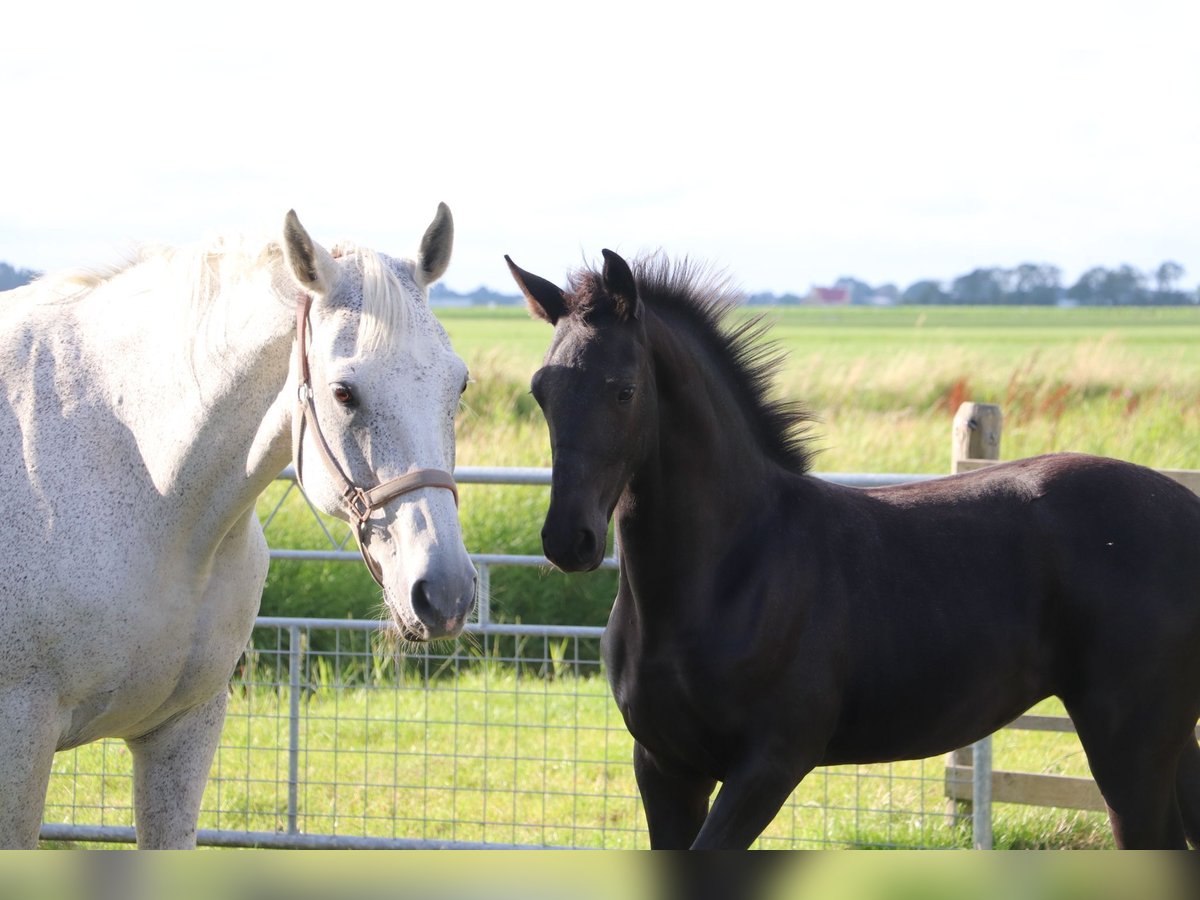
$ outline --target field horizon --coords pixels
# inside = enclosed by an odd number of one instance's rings
[[[1005,416],[1002,457],[1013,458],[1064,449],[1096,453],[1161,468],[1200,468],[1200,307],[896,307],[778,307],[734,309],[732,318],[760,317],[771,326],[765,337],[783,354],[775,386],[777,395],[804,403],[816,417],[812,440],[819,450],[817,471],[923,473],[949,471],[949,429],[960,401],[999,403]],[[544,422],[526,391],[552,335],[551,328],[518,308],[473,309],[447,308],[436,311],[474,377],[459,418],[460,465],[550,465]]]

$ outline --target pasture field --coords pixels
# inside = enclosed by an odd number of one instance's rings
[[[781,307],[737,313],[762,316],[773,326],[768,335],[786,355],[778,379],[779,395],[804,401],[817,418],[812,430],[818,472],[948,472],[951,423],[960,401],[1001,403],[1005,416],[1002,452],[1007,459],[1054,450],[1073,450],[1117,457],[1159,468],[1200,468],[1200,308],[1014,308],[916,307],[818,309]],[[553,332],[546,323],[531,320],[523,308],[448,308],[437,311],[473,377],[458,419],[458,464],[478,466],[550,466],[545,423],[527,388]],[[496,620],[603,626],[616,587],[613,572],[567,577],[558,573],[512,569],[495,572],[491,607]],[[373,584],[361,566],[275,563],[262,608],[266,614],[370,617],[376,613]],[[482,552],[540,554],[539,531],[548,501],[548,488],[463,485],[461,514],[467,546]],[[329,545],[300,498],[292,493],[267,530],[274,546],[317,548]],[[259,504],[264,517],[277,505],[286,487],[277,484]],[[336,523],[329,526],[340,539],[347,531]]]
[[[1164,468],[1200,468],[1200,309],[897,308],[757,309],[774,326],[769,336],[787,353],[777,382],[781,396],[803,400],[819,418],[811,433],[820,449],[817,471],[934,473],[948,471],[951,421],[961,400],[1001,403],[1005,413],[1002,454],[1010,459],[1052,450],[1082,450]],[[457,691],[319,690],[307,698],[306,810],[308,831],[332,824],[319,818],[336,808],[344,833],[394,834],[411,826],[424,838],[617,846],[646,846],[629,760],[629,743],[601,677],[534,679],[502,666],[460,675]],[[517,308],[438,310],[473,379],[458,420],[459,466],[550,465],[545,425],[527,390],[552,331]],[[939,762],[888,766],[865,780],[815,772],[767,834],[764,845],[795,839],[805,846],[966,846],[970,830],[945,828]],[[281,813],[277,782],[286,732],[283,695],[252,687],[234,695],[219,766],[265,788],[242,798],[212,793],[239,789],[215,783],[205,801],[207,816],[201,827],[277,829]],[[574,576],[535,570],[494,570],[491,606],[494,620],[602,625],[616,588],[613,572]],[[263,614],[370,618],[378,614],[378,592],[361,564],[274,562],[264,599]],[[540,553],[539,532],[548,499],[547,488],[465,485],[461,510],[467,546],[479,552]],[[1104,816],[998,804],[995,815],[996,845],[1003,847],[1111,847]],[[995,739],[997,769],[1085,775],[1087,766],[1074,736],[1004,731]],[[327,539],[298,495],[277,483],[259,503],[264,519],[277,509],[266,532],[273,546],[326,548]],[[128,824],[127,775],[55,778],[50,803],[110,810],[105,824]],[[115,754],[119,773],[124,745],[106,743],[59,755],[55,769],[77,764],[79,771],[107,771],[95,754]],[[401,704],[415,704],[422,727],[396,727]],[[884,798],[907,794],[902,813],[886,812]],[[356,769],[359,786],[339,783],[347,766]],[[574,822],[566,832],[540,822]],[[328,523],[336,538],[347,532]]]
[[[959,307],[825,308],[779,307],[740,313],[761,316],[772,326],[768,336],[786,355],[778,381],[780,395],[803,401],[820,419],[813,438],[823,450],[816,467],[823,471],[938,472],[947,470],[950,423],[959,401],[1001,403],[1006,415],[1003,446],[1007,458],[1068,449],[1113,456],[1159,467],[1200,467],[1200,308],[987,308]],[[460,422],[460,463],[471,465],[550,464],[544,427],[528,397],[521,399],[551,337],[550,326],[530,320],[522,309],[448,309],[438,312],[456,347],[471,367],[476,383],[468,392]],[[513,426],[528,421],[532,432]]]

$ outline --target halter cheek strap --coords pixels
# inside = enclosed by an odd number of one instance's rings
[[[365,534],[368,521],[373,512],[405,494],[428,487],[442,488],[451,491],[457,508],[459,500],[457,486],[452,474],[440,469],[420,468],[365,490],[349,478],[333,455],[320,427],[316,412],[306,349],[312,296],[306,293],[303,303],[297,305],[297,348],[300,383],[298,391],[299,409],[298,427],[294,440],[295,469],[298,481],[303,489],[302,464],[303,442],[305,427],[311,427],[319,455],[327,473],[341,489],[339,498],[353,523],[360,552],[374,580],[382,587],[382,573],[376,561],[371,558],[366,549]]]

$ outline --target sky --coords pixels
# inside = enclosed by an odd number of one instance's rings
[[[6,6],[0,41],[0,261],[38,270],[113,262],[139,241],[188,243],[225,229],[277,233],[290,207],[322,244],[348,238],[394,255],[411,255],[440,200],[451,206],[456,222],[455,253],[443,282],[452,289],[514,291],[502,255],[556,282],[607,247],[628,256],[659,249],[722,269],[745,291],[798,292],[850,275],[873,284],[952,279],[978,267],[1052,262],[1069,285],[1090,266],[1132,265],[1149,273],[1167,259],[1183,265],[1188,288],[1200,281],[1200,6],[1190,0],[945,2],[927,0],[699,3],[629,2],[342,2],[66,3],[45,0]]]

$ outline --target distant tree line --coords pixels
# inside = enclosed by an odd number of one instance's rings
[[[0,262],[0,291],[8,290],[25,285],[42,273],[26,269],[17,269],[5,262]]]
[[[502,294],[483,286],[469,293],[456,292],[439,282],[431,286],[429,293],[430,300],[432,304],[460,303],[472,305],[516,305],[524,302],[521,296],[516,294]]]
[[[1191,305],[1200,304],[1200,290],[1182,290],[1177,286],[1186,271],[1180,264],[1167,261],[1149,275],[1128,264],[1112,269],[1094,267],[1083,273],[1073,285],[1064,286],[1060,268],[1049,264],[1024,263],[1013,268],[978,268],[949,282],[920,280],[901,291],[893,283],[875,287],[852,277],[839,278],[833,286],[847,291],[853,304],[897,303],[933,305]],[[747,299],[751,304],[792,304],[805,302],[799,294],[753,294]]]
[[[921,279],[902,291],[892,283],[875,286],[851,277],[839,278],[833,286],[847,291],[853,304],[895,303],[938,305],[1052,305],[1068,303],[1082,305],[1200,305],[1200,289],[1184,290],[1177,287],[1186,270],[1177,263],[1166,260],[1149,275],[1128,264],[1112,269],[1094,267],[1086,271],[1069,287],[1063,285],[1061,269],[1053,265],[1024,263],[1013,268],[978,268],[949,282]],[[439,283],[431,288],[431,300],[435,303],[457,302],[475,305],[508,305],[521,302],[519,295],[501,294],[483,286],[470,293],[456,292]],[[0,262],[0,291],[24,285],[42,273]],[[804,303],[805,298],[797,294],[755,293],[746,298],[749,304],[786,305]]]
[[[1044,264],[1023,264],[1011,269],[999,268],[980,268],[954,279],[948,285],[927,279],[913,284],[902,293],[901,302],[919,304],[1026,305],[1054,305],[1065,301],[1085,305],[1191,305],[1200,303],[1200,289],[1189,291],[1177,288],[1185,270],[1177,262],[1162,262],[1151,275],[1128,264],[1114,269],[1094,267],[1084,272],[1074,284],[1068,287],[1063,285],[1060,271],[1056,266]]]

